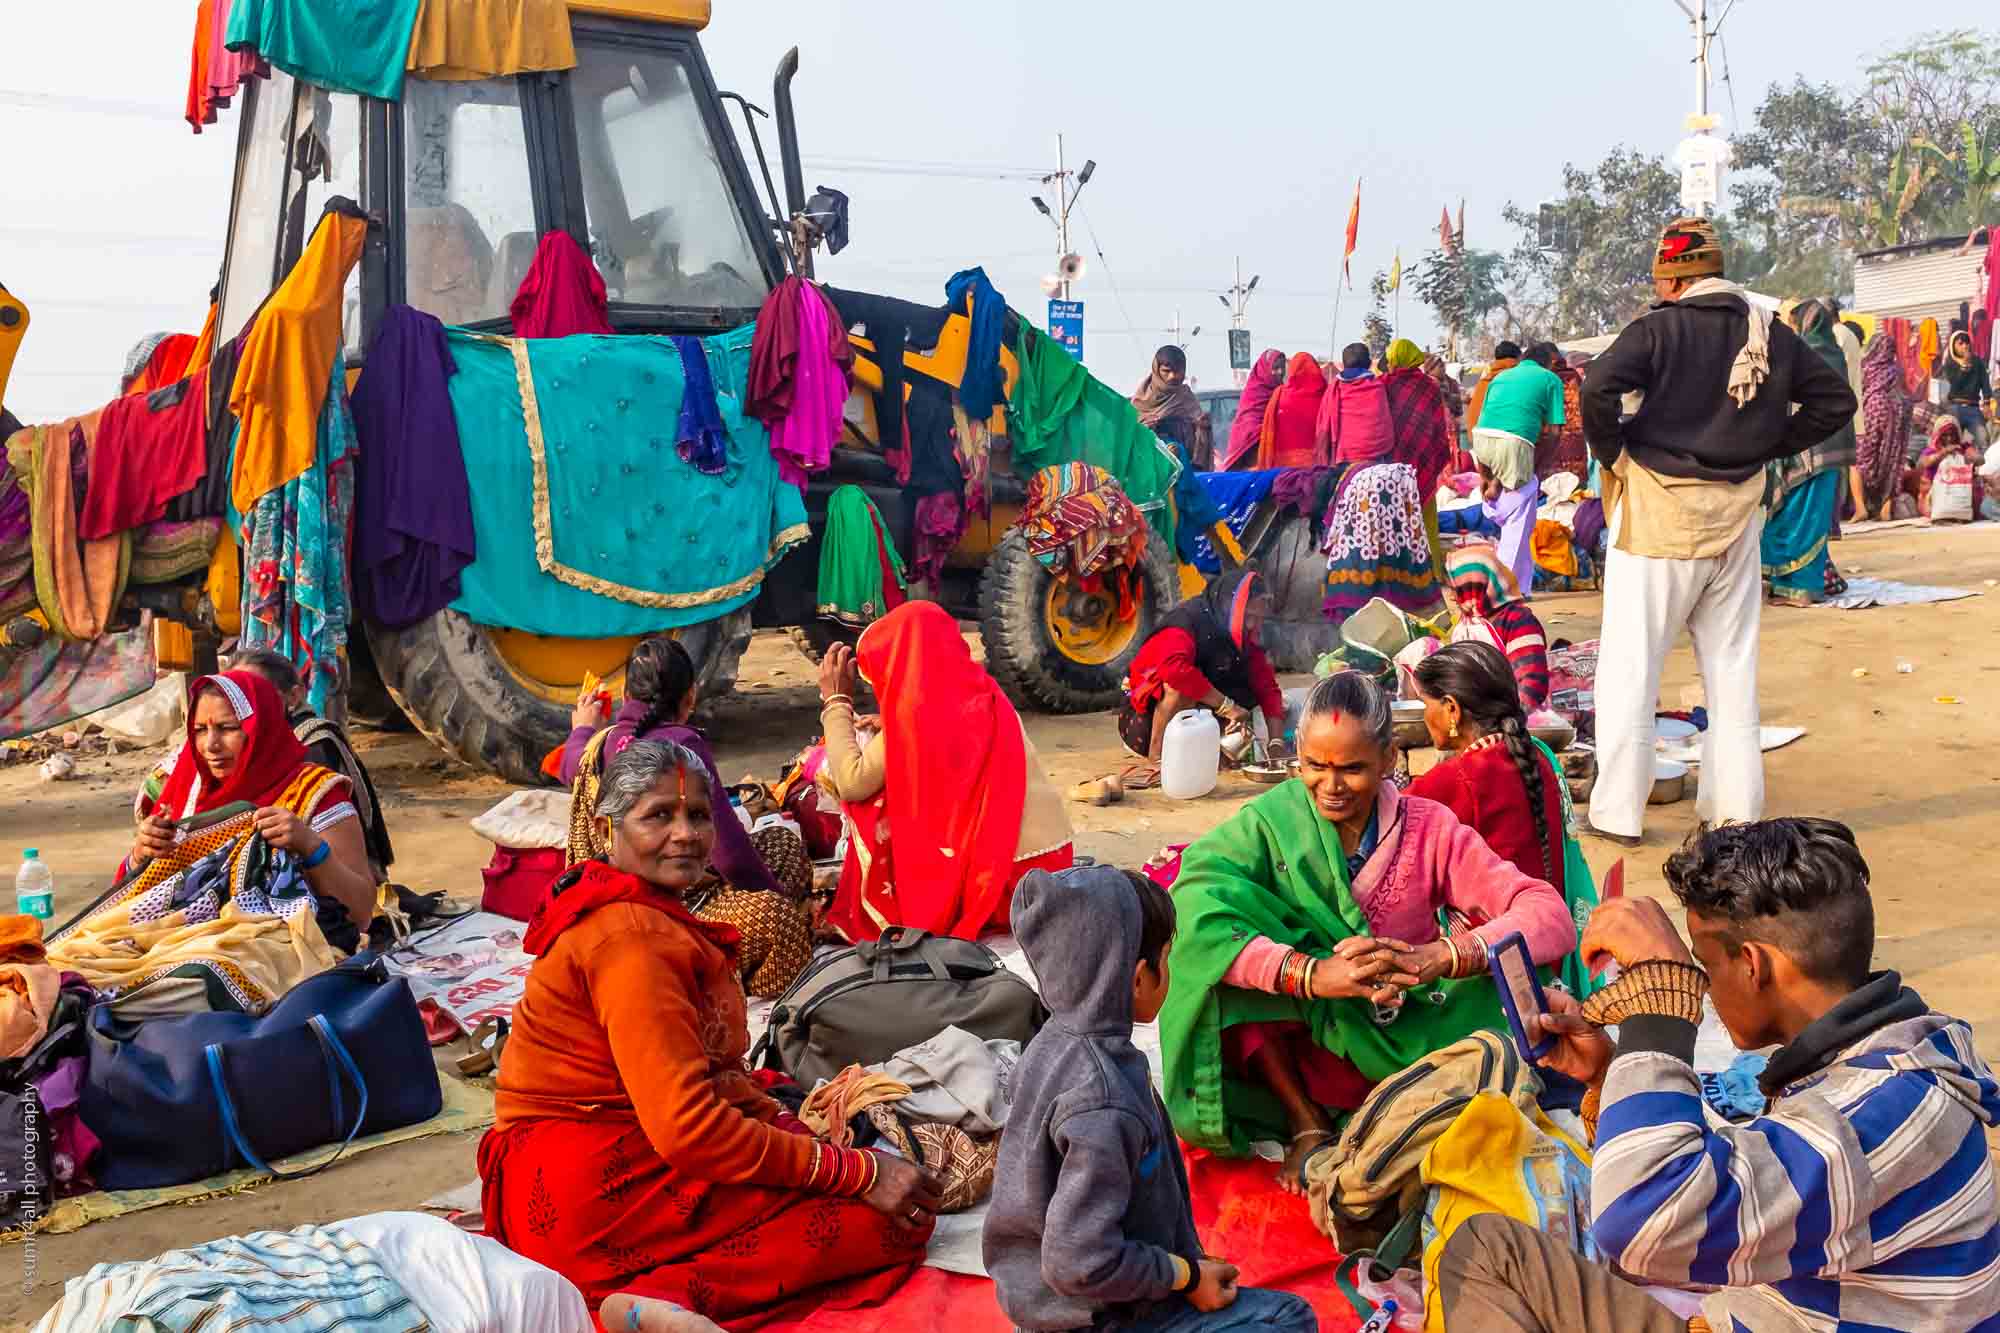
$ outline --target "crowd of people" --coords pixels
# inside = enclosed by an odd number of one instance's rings
[[[908,600],[823,656],[821,740],[805,779],[841,817],[846,847],[830,902],[818,902],[803,835],[739,820],[701,727],[693,662],[669,635],[632,649],[619,706],[586,696],[549,768],[572,794],[567,865],[535,909],[523,943],[534,959],[498,1065],[496,1121],[477,1151],[487,1234],[573,1282],[605,1327],[689,1330],[748,1319],[838,1283],[844,1301],[889,1297],[923,1258],[944,1202],[939,1167],[808,1126],[789,1080],[749,1068],[749,998],[782,995],[821,945],[848,946],[911,930],[971,940],[1011,931],[1027,955],[1049,1016],[1013,1068],[982,1250],[1001,1310],[1020,1329],[1313,1330],[1315,1311],[1295,1294],[1239,1288],[1237,1267],[1205,1249],[1179,1144],[1230,1157],[1277,1144],[1274,1188],[1300,1194],[1352,1115],[1401,1075],[1474,1035],[1524,1022],[1549,1043],[1538,1082],[1544,1105],[1576,1108],[1594,1145],[1588,1242],[1493,1213],[1456,1228],[1426,1294],[1457,1329],[1977,1328],[2000,1322],[2000,1226],[1985,1133],[2000,1124],[2000,1089],[1964,1022],[1933,1011],[1892,972],[1875,971],[1870,871],[1851,829],[1825,819],[1764,817],[1756,681],[1761,590],[1825,585],[1824,545],[1851,468],[1868,469],[1832,308],[1812,302],[1775,321],[1730,282],[1711,226],[1682,218],[1663,234],[1654,270],[1660,302],[1582,369],[1543,343],[1495,360],[1458,425],[1457,386],[1436,359],[1398,341],[1378,369],[1358,345],[1329,376],[1311,356],[1260,357],[1225,441],[1188,408],[1184,360],[1162,349],[1139,402],[1188,463],[1402,472],[1453,631],[1406,672],[1438,762],[1400,783],[1390,690],[1364,671],[1334,671],[1310,687],[1295,727],[1296,773],[1145,873],[1078,858],[1070,819],[1013,705],[936,603]],[[192,685],[185,742],[139,797],[136,841],[109,894],[48,956],[104,987],[133,985],[234,987],[249,1010],[367,939],[393,858],[386,811],[341,728],[302,709],[283,660],[251,653]],[[1528,729],[1549,688],[1526,531],[1550,466],[1600,476],[1609,531],[1590,832],[1626,844],[1642,836],[1660,667],[1685,626],[1709,687],[1699,831],[1666,864],[1689,938],[1648,898],[1596,899],[1559,761]],[[1192,707],[1278,725],[1287,707],[1259,635],[1272,610],[1262,575],[1230,568],[1167,617],[1133,660],[1120,737],[1155,765],[1170,721]],[[1740,1049],[1776,1048],[1759,1081],[1762,1111],[1730,1122],[1704,1106],[1694,1041],[1709,1005]],[[220,899],[154,894],[163,873],[254,839],[286,854],[269,874]],[[1470,459],[1500,540],[1442,547],[1434,493],[1461,455]],[[1527,1016],[1495,980],[1494,956],[1516,939],[1549,985],[1547,1014]],[[1133,1031],[1156,1022],[1162,1063],[1158,1092]],[[1647,1288],[1696,1289],[1699,1314],[1659,1301]]]

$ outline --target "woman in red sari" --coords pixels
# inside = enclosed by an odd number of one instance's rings
[[[843,804],[851,831],[848,854],[829,920],[851,940],[872,940],[894,925],[970,939],[1007,930],[1012,890],[1028,869],[1061,870],[1073,863],[1072,830],[1060,796],[1050,785],[1015,710],[993,678],[975,662],[955,619],[935,603],[910,601],[868,627],[853,650],[835,644],[820,668],[826,757],[817,782]],[[857,736],[852,696],[857,665],[883,706],[879,732],[863,746]]]
[[[679,896],[701,878],[712,850],[717,812],[701,759],[671,742],[635,741],[609,765],[596,808],[611,849],[608,860],[588,860],[560,877],[528,926],[524,947],[535,957],[500,1065],[495,1125],[478,1150],[488,1235],[571,1279],[594,1308],[615,1292],[665,1299],[722,1322],[769,1311],[836,1280],[870,1279],[842,1295],[866,1301],[892,1291],[923,1256],[939,1202],[935,1179],[906,1161],[820,1141],[754,1082],[743,1063],[749,1045],[745,1002],[734,959],[735,929],[693,917]]]
[[[1295,352],[1286,370],[1282,387],[1271,397],[1262,426],[1256,467],[1260,469],[1308,467],[1331,460],[1316,456],[1316,427],[1327,382],[1319,362],[1310,352]]]

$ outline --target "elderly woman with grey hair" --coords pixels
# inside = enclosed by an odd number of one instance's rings
[[[582,863],[561,876],[529,925],[524,946],[535,957],[500,1065],[495,1126],[480,1145],[479,1162],[488,1234],[574,1281],[594,1308],[618,1292],[673,1303],[718,1322],[747,1318],[827,1283],[864,1276],[893,1287],[922,1259],[940,1201],[934,1176],[902,1159],[843,1147],[817,1138],[752,1079],[743,1064],[749,1041],[733,928],[699,920],[681,900],[707,866],[718,818],[732,818],[697,755],[672,742],[634,741],[606,769],[595,811],[609,855]]]
[[[1180,1137],[1210,1151],[1243,1155],[1254,1141],[1275,1140],[1289,1145],[1280,1182],[1297,1191],[1304,1160],[1334,1137],[1332,1111],[1355,1109],[1374,1084],[1474,1031],[1506,1025],[1487,965],[1489,946],[1518,930],[1537,964],[1553,963],[1575,948],[1576,933],[1560,893],[1497,855],[1444,804],[1402,794],[1388,779],[1395,763],[1390,700],[1371,677],[1345,671],[1317,682],[1308,697],[1299,731],[1299,773],[1187,848],[1174,887],[1180,925],[1170,959],[1174,984],[1161,1017],[1165,1098]],[[1452,922],[1449,935],[1440,933],[1440,912]]]

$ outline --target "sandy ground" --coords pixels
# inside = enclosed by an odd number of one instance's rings
[[[2000,523],[1960,529],[1902,529],[1855,536],[1834,548],[1842,570],[1907,582],[1972,587],[1985,595],[1952,604],[1848,612],[1767,609],[1762,630],[1763,721],[1808,728],[1806,738],[1767,756],[1768,812],[1825,815],[1854,825],[1873,868],[1878,915],[1878,966],[1896,968],[1937,1007],[1973,1021],[1989,1058],[2000,1059],[2000,911],[1983,853],[1990,819],[2000,810],[2000,652],[2000,599],[1986,585],[2000,578]],[[34,1244],[0,1247],[0,1328],[24,1327],[52,1302],[62,1282],[97,1262],[140,1257],[221,1235],[411,1206],[473,1176],[477,1135],[441,1136],[368,1153],[312,1179],[111,1220]],[[131,842],[130,798],[151,754],[87,758],[75,782],[43,785],[29,764],[0,769],[0,863],[11,865],[21,846],[36,845],[56,872],[59,921],[94,896]],[[442,758],[415,735],[357,736],[393,821],[399,881],[476,900],[490,848],[467,823],[509,789]],[[771,775],[816,732],[815,672],[781,635],[759,635],[743,668],[744,685],[709,729],[725,776]],[[1214,795],[1188,803],[1147,792],[1108,809],[1073,807],[1080,851],[1135,866],[1163,844],[1190,839],[1221,821],[1262,788],[1228,776]],[[1053,778],[1062,787],[1123,765],[1110,715],[1030,717],[1027,725]],[[1690,801],[1652,810],[1646,846],[1628,856],[1628,888],[1664,895],[1661,862],[1695,823]],[[1550,637],[1594,637],[1601,601],[1589,593],[1538,599]],[[1675,707],[1696,675],[1685,640],[1668,662],[1662,706]],[[1585,851],[1601,878],[1619,849],[1586,839]],[[1915,664],[1911,675],[1896,672],[1898,658]]]

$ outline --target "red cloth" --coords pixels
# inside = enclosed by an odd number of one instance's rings
[[[284,702],[275,687],[260,675],[240,670],[202,677],[191,687],[184,744],[158,798],[149,811],[175,820],[242,800],[262,808],[274,802],[308,762],[307,752],[294,733]],[[199,759],[194,732],[196,705],[209,691],[223,694],[244,729],[244,747],[232,769],[218,785],[210,782]],[[199,785],[202,790],[189,811],[188,796]]]
[[[87,492],[78,518],[79,534],[84,540],[96,540],[158,520],[170,500],[197,485],[206,474],[208,366],[201,366],[192,376],[150,394],[134,393],[115,399],[102,410],[97,431],[90,444]]]
[[[1156,632],[1144,644],[1128,669],[1131,706],[1144,713],[1169,687],[1192,699],[1203,699],[1217,688],[1196,666],[1196,645],[1192,633],[1170,625]],[[1249,677],[1259,707],[1273,726],[1286,716],[1283,695],[1270,660],[1260,645],[1253,644],[1245,652]]]
[[[1456,427],[1439,383],[1418,366],[1389,371],[1380,379],[1390,412],[1395,459],[1415,468],[1420,498],[1432,499],[1457,443]]]
[[[1257,465],[1259,469],[1310,467],[1315,463],[1315,428],[1328,382],[1316,359],[1309,352],[1298,352],[1288,364],[1285,380],[1269,404]]]
[[[818,286],[794,275],[784,279],[759,309],[747,376],[744,413],[772,425],[789,415],[793,397],[793,378],[800,350],[799,329],[799,302],[814,299],[826,303],[829,327],[827,351],[844,373],[851,375],[855,354],[847,333],[847,325]]]
[[[1521,873],[1546,881],[1562,893],[1565,882],[1564,840],[1558,775],[1535,753],[1542,772],[1542,810],[1539,827],[1547,832],[1547,853],[1530,808],[1526,785],[1504,745],[1496,744],[1465,752],[1440,763],[1410,784],[1406,795],[1431,799],[1449,807],[1462,823],[1473,829],[1497,855],[1511,862]]]
[[[480,910],[524,921],[530,920],[546,897],[550,886],[566,867],[566,850],[559,848],[515,848],[496,846],[492,860],[481,872],[484,884]]]
[[[611,334],[604,278],[570,234],[558,228],[544,235],[509,308],[515,337],[562,337],[580,333]]]
[[[1987,249],[1984,260],[1986,283],[1983,309],[1987,319],[1974,319],[1971,334],[1974,355],[1982,361],[1990,357],[1992,349],[1993,321],[2000,316],[2000,244],[1996,244],[1995,228],[1989,227],[1987,231]]]
[[[1302,1077],[1305,1092],[1317,1105],[1334,1110],[1350,1111],[1358,1108],[1374,1085],[1362,1076],[1350,1062],[1319,1045],[1304,1022],[1239,1023],[1224,1030],[1222,1046],[1225,1064],[1241,1078],[1258,1082],[1250,1062],[1264,1047],[1275,1047],[1287,1050]]]
[[[164,338],[153,349],[147,362],[121,392],[126,395],[143,394],[174,384],[186,377],[190,360],[198,342],[196,335],[177,333]]]
[[[479,1144],[478,1161],[487,1234],[529,1259],[553,1268],[578,1286],[592,1311],[609,1295],[621,1291],[672,1301],[734,1329],[752,1329],[774,1314],[884,1300],[901,1288],[922,1256],[930,1232],[905,1230],[860,1200],[758,1185],[710,1181],[679,1172],[655,1151],[640,1124],[623,1118],[580,1120],[541,1118],[490,1131]]]
[[[1389,402],[1382,379],[1372,374],[1352,379],[1334,379],[1323,396],[1314,434],[1319,457],[1340,464],[1365,464],[1388,461],[1394,457],[1396,441]]]
[[[1001,915],[1012,887],[1027,784],[1026,742],[1017,713],[993,678],[974,661],[955,619],[933,602],[907,602],[868,627],[856,646],[856,662],[882,704],[887,779],[881,800],[848,807],[851,814],[883,810],[895,832],[894,840],[869,838],[858,820],[849,860],[841,885],[830,919],[853,940],[875,939],[885,923],[975,939]]]

